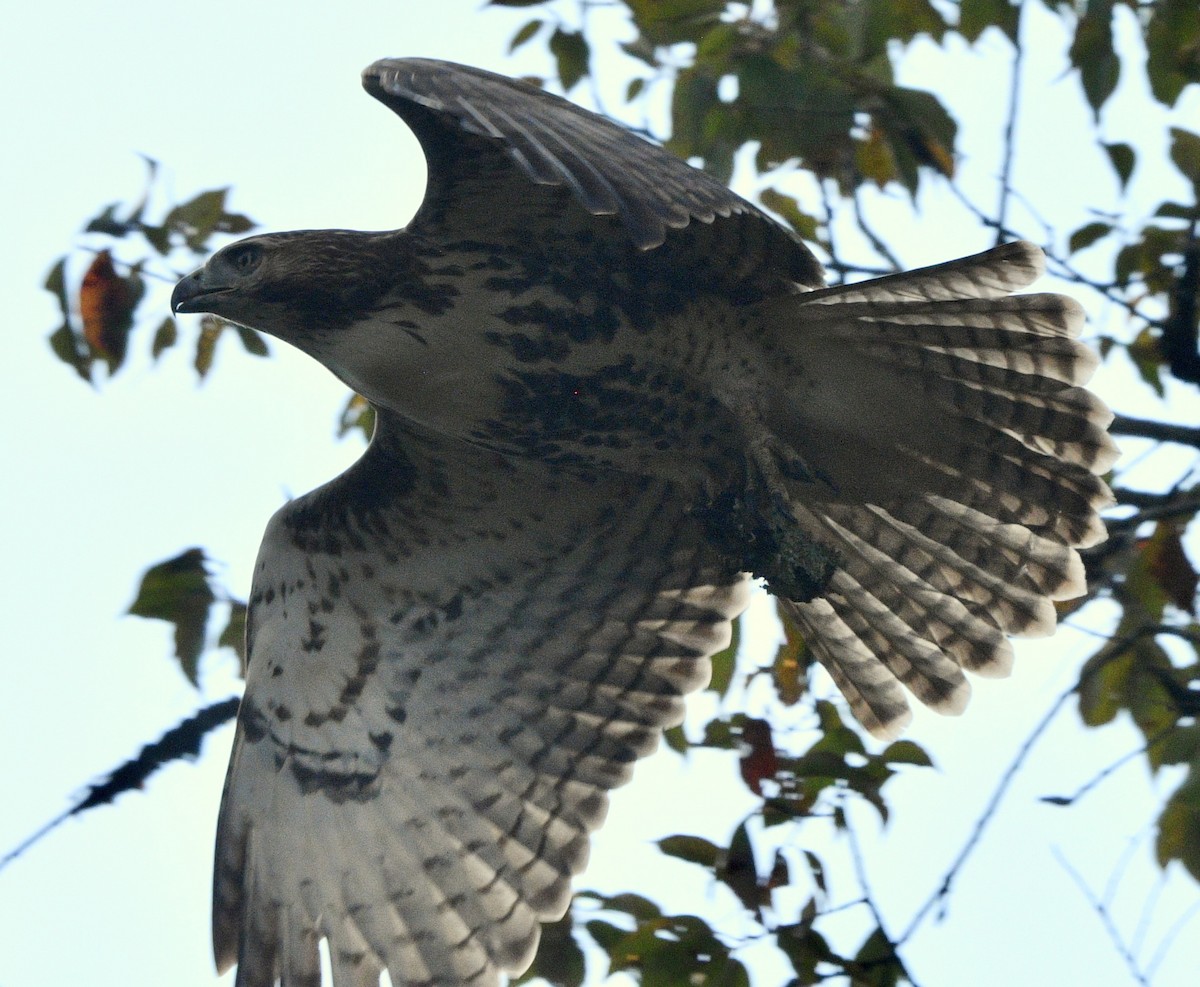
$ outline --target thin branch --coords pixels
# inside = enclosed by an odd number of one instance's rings
[[[1200,428],[1132,417],[1123,415],[1116,415],[1109,427],[1110,433],[1153,439],[1158,441],[1175,443],[1200,448]]]
[[[1081,876],[1056,846],[1053,850],[1055,858],[1069,875],[1100,918],[1114,948],[1125,962],[1132,976],[1136,982],[1147,987],[1150,983],[1143,971],[1139,969],[1136,958],[1123,941],[1117,928],[1105,903],[1094,895]]]
[[[1150,317],[1140,310],[1137,305],[1121,295],[1116,284],[1097,281],[1085,275],[1056,253],[1049,244],[1043,242],[1042,247],[1048,260],[1054,265],[1056,274],[1065,280],[1091,288],[1113,304],[1124,309],[1131,315],[1152,327],[1163,328],[1164,319]],[[1025,239],[1021,232],[989,216],[971,201],[954,182],[947,182],[948,189],[982,226],[996,230],[998,238]]]
[[[87,793],[70,808],[43,826],[0,859],[0,871],[69,818],[100,805],[109,803],[126,791],[141,788],[150,775],[173,760],[198,755],[203,737],[236,716],[240,700],[234,697],[209,705],[164,733],[158,741],[145,745],[138,755],[118,767],[102,781],[89,786]]]
[[[1022,72],[1023,50],[1018,31],[1013,39],[1014,53],[1011,74],[1008,111],[1004,135],[1004,155],[1000,180],[1000,198],[997,211],[997,220],[996,245],[1003,243],[1005,236],[1003,230],[1007,222],[1008,208],[1012,190],[1011,176],[1015,151],[1015,132],[1020,100],[1020,84]]]
[[[1152,977],[1185,926],[1200,913],[1200,899],[1194,905],[1185,910],[1164,936],[1146,968],[1147,977]]]
[[[1146,753],[1152,744],[1166,735],[1167,731],[1163,731],[1153,740],[1127,753],[1111,763],[1082,785],[1072,795],[1064,796],[1042,796],[1038,801],[1057,806],[1068,806],[1072,805],[1125,765],[1137,757]]]
[[[1110,533],[1135,528],[1144,522],[1194,514],[1200,510],[1200,486],[1192,488],[1158,493],[1114,487],[1113,492],[1120,504],[1137,508],[1137,513],[1127,518],[1106,520]]]
[[[960,871],[971,855],[998,809],[1013,780],[1035,745],[1068,700],[1076,691],[1078,685],[1073,685],[1060,694],[1020,747],[1012,762],[1002,776],[969,836],[937,888],[917,911],[902,934],[896,941],[897,946],[907,942],[934,907],[946,899]]]
[[[850,822],[848,813],[843,812],[844,826],[853,867],[865,904],[870,912],[878,930],[887,942],[887,947],[891,957],[900,965],[908,982],[914,987],[920,987],[912,976],[899,952],[900,942],[894,939],[888,931],[881,913],[875,901],[870,887],[862,854],[855,830]]]
[[[839,260],[834,231],[834,218],[833,207],[827,181],[820,181],[819,184],[827,234],[827,249],[831,263],[827,266],[836,271],[843,270],[847,267]],[[844,276],[839,284],[846,281]]]
[[[860,193],[862,187],[856,187],[852,199],[856,223],[860,231],[869,241],[874,251],[888,263],[889,269],[885,273],[894,273],[903,269],[903,265],[883,240],[868,224],[862,207]]]

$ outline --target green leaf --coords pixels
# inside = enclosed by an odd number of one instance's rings
[[[223,321],[210,315],[205,315],[201,317],[200,330],[194,360],[194,367],[200,379],[204,380],[211,370],[215,357],[216,345],[228,324]]]
[[[217,642],[217,647],[227,647],[233,650],[240,659],[243,671],[243,677],[246,664],[246,620],[248,612],[247,606],[243,601],[236,600],[231,601],[229,619]]]
[[[121,238],[138,227],[132,225],[126,220],[120,220],[116,218],[116,212],[121,203],[111,203],[85,225],[84,232],[91,233],[98,233],[115,238]]]
[[[354,392],[348,399],[340,415],[336,435],[338,439],[342,439],[355,430],[362,432],[363,439],[370,440],[373,433],[375,421],[375,409],[364,397]]]
[[[263,336],[255,330],[238,325],[233,325],[244,349],[252,355],[263,357],[269,356],[269,348]]]
[[[178,336],[177,324],[172,317],[166,317],[159,325],[154,335],[151,351],[152,358],[156,361],[165,351],[176,344]]]
[[[549,41],[549,49],[556,59],[559,78],[564,90],[569,92],[589,71],[590,48],[582,33],[565,31],[557,27]]]
[[[1170,151],[1170,158],[1182,174],[1190,181],[1200,195],[1200,135],[1180,128],[1171,127],[1170,131],[1172,140]]]
[[[882,929],[876,928],[863,943],[856,955],[854,983],[858,987],[895,987],[906,975],[906,971],[894,947]]]
[[[838,961],[838,957],[829,946],[825,938],[807,922],[802,921],[796,924],[779,926],[775,931],[777,945],[791,963],[801,985],[824,984],[828,979],[818,971],[818,965]]]
[[[1079,71],[1082,86],[1087,100],[1097,118],[1100,110],[1116,88],[1120,72],[1120,62],[1113,46],[1112,21],[1114,0],[1089,0],[1076,28],[1076,34],[1069,51],[1071,62]]]
[[[1194,205],[1187,205],[1175,202],[1163,202],[1155,211],[1153,215],[1157,218],[1169,218],[1183,220],[1190,223],[1200,216],[1200,206]]]
[[[661,916],[661,911],[658,905],[643,896],[632,893],[622,893],[614,896],[601,898],[604,907],[611,910],[623,912],[641,921],[647,921]]]
[[[175,625],[175,655],[189,681],[197,686],[198,660],[204,649],[205,633],[210,609],[215,597],[209,584],[203,549],[192,548],[173,558],[153,566],[144,573],[137,594],[127,613],[143,618],[164,620]]]
[[[759,884],[752,845],[746,823],[742,822],[735,831],[723,862],[716,872],[717,878],[727,885],[749,911],[757,913],[770,899],[769,891]]]
[[[1158,0],[1150,6],[1150,20],[1145,32],[1147,56],[1146,71],[1154,97],[1167,107],[1173,106],[1186,85],[1200,81],[1200,8],[1194,0]]]
[[[1068,241],[1068,251],[1073,254],[1091,245],[1111,233],[1114,228],[1111,223],[1096,221],[1084,225],[1071,234]]]
[[[876,56],[886,55],[889,45],[896,41],[907,43],[919,35],[925,34],[939,41],[946,31],[946,21],[929,0],[867,0],[863,3],[862,44],[861,57],[866,60]]]
[[[721,849],[709,840],[699,836],[675,835],[658,840],[656,846],[666,855],[711,869],[715,868],[723,853]]]
[[[766,189],[759,193],[759,198],[763,205],[783,219],[805,240],[813,241],[817,239],[818,222],[817,218],[801,210],[795,198],[781,193],[775,189]]]
[[[626,103],[631,103],[639,97],[645,88],[646,82],[644,78],[639,77],[631,80],[626,88],[625,99]]]
[[[573,935],[574,923],[572,914],[569,910],[560,920],[542,925],[538,948],[533,963],[529,969],[519,977],[510,979],[510,984],[521,984],[537,978],[542,978],[555,987],[581,987],[585,976],[585,960],[583,952]]]
[[[712,24],[718,23],[726,7],[726,0],[625,0],[633,16],[634,24],[652,45],[668,46],[684,42],[698,42],[707,32]]]
[[[1008,0],[961,0],[960,5],[958,30],[969,42],[974,43],[987,27],[998,27],[1011,40],[1015,41],[1018,33],[1020,9]]]
[[[741,621],[740,617],[732,623],[732,633],[730,645],[711,657],[712,673],[707,689],[723,698],[727,695],[735,670],[740,637]]]
[[[66,290],[65,268],[67,257],[63,256],[52,266],[43,284],[44,289],[54,295],[62,316],[62,323],[47,339],[53,354],[72,368],[83,381],[92,384],[91,371],[92,357],[89,349],[73,325]]]
[[[892,743],[881,753],[880,757],[887,763],[904,763],[928,767],[932,767],[933,763],[926,750],[911,740],[899,740]]]
[[[509,43],[508,52],[510,55],[532,39],[542,27],[545,22],[540,19],[532,19],[523,25],[513,36]]]
[[[680,754],[685,754],[692,748],[683,729],[682,724],[666,729],[663,734],[663,739],[668,749]]]
[[[1126,143],[1102,144],[1119,179],[1122,190],[1126,188],[1136,163],[1136,154],[1134,148]]]
[[[1141,330],[1133,342],[1126,347],[1126,351],[1133,361],[1140,377],[1161,398],[1165,393],[1165,387],[1162,378],[1162,371],[1165,363],[1156,331],[1148,327]],[[1118,254],[1118,268],[1120,259]]]
[[[1159,830],[1156,842],[1156,853],[1159,864],[1164,867],[1173,859],[1179,860],[1194,878],[1200,882],[1200,765],[1194,763],[1183,784],[1171,795],[1158,821]]]

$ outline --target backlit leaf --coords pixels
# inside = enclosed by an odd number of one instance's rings
[[[1166,106],[1173,106],[1186,86],[1200,81],[1200,6],[1193,0],[1156,0],[1149,8],[1150,20],[1145,32],[1147,57],[1146,70],[1154,98]]]
[[[197,684],[198,660],[204,648],[205,634],[209,612],[215,598],[208,581],[203,549],[192,548],[175,557],[151,567],[143,575],[137,594],[127,613],[144,618],[164,620],[174,624],[175,654],[185,675],[193,685]]]
[[[126,353],[129,333],[132,327],[134,310],[144,291],[141,279],[135,275],[123,277],[117,273],[110,251],[104,250],[97,254],[82,280],[79,296],[79,306],[84,338],[95,354],[107,362],[111,374],[121,366]]]
[[[589,71],[589,60],[590,52],[588,44],[581,33],[565,31],[558,27],[549,40],[549,49],[556,59],[558,75],[564,91],[570,91]]]
[[[1072,253],[1082,250],[1108,235],[1113,229],[1112,223],[1094,221],[1083,226],[1073,232],[1070,236],[1068,242],[1068,249]]]
[[[1200,134],[1179,128],[1170,128],[1171,138],[1170,157],[1181,173],[1200,191]]]
[[[228,621],[217,642],[218,647],[227,647],[233,650],[239,658],[244,676],[247,656],[246,651],[246,621],[248,610],[247,606],[243,601],[235,600],[230,603],[230,613]]]
[[[1136,154],[1132,146],[1126,143],[1103,144],[1112,166],[1117,175],[1123,191],[1126,188],[1136,163]]]
[[[510,55],[533,38],[542,27],[544,22],[539,19],[532,19],[523,25],[514,35],[510,41],[508,49]]]
[[[732,633],[730,645],[711,657],[712,672],[708,689],[723,698],[727,693],[732,680],[736,665],[741,632],[741,617],[732,622]]]
[[[657,845],[663,854],[711,869],[715,868],[723,853],[722,849],[703,837],[684,835],[674,835],[658,840]]]
[[[1115,89],[1120,73],[1120,61],[1114,49],[1112,30],[1113,0],[1089,0],[1078,22],[1075,37],[1069,51],[1072,64],[1077,68],[1086,99],[1096,115]]]
[[[1158,821],[1159,830],[1156,842],[1156,853],[1159,864],[1164,867],[1172,860],[1178,859],[1196,880],[1200,880],[1200,765],[1193,765],[1185,781],[1170,797]]]
[[[958,31],[969,41],[974,43],[987,27],[996,26],[1011,40],[1016,40],[1018,30],[1020,7],[1009,0],[961,0],[959,7],[959,20]]]
[[[178,336],[177,324],[173,318],[166,316],[157,328],[153,339],[151,353],[155,361],[168,349],[176,344]]]

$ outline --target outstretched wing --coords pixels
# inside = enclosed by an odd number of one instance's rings
[[[662,244],[669,230],[733,218],[764,256],[774,255],[788,278],[809,287],[822,284],[821,266],[799,238],[717,181],[619,125],[528,84],[471,67],[424,59],[383,59],[363,71],[364,88],[403,118],[420,140],[430,173],[425,199],[410,229],[427,226],[460,231],[463,237],[477,238],[492,227],[509,228],[522,238],[541,220],[561,213],[564,199],[570,196],[592,216],[615,216],[636,248],[647,250]]]
[[[317,943],[328,938],[337,986],[373,984],[386,968],[394,984],[496,984],[502,971],[520,971],[532,960],[541,920],[561,915],[569,900],[569,880],[586,862],[589,834],[604,818],[608,790],[628,780],[633,761],[655,748],[661,729],[682,719],[682,696],[707,682],[710,656],[730,642],[730,620],[746,605],[747,579],[712,561],[699,532],[663,485],[634,480],[553,476],[542,468],[426,436],[384,414],[364,459],[337,480],[287,506],[271,521],[257,566],[250,611],[247,687],[220,817],[215,880],[214,941],[219,968],[238,962],[238,987],[319,984]]]

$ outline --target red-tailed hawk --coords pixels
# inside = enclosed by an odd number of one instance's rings
[[[249,673],[217,835],[214,934],[219,968],[238,962],[238,987],[318,985],[318,940],[327,938],[338,987],[374,984],[383,969],[400,985],[491,985],[531,963],[542,921],[561,915],[613,789],[683,714],[683,696],[707,682],[710,655],[726,645],[755,575],[779,596],[862,723],[878,737],[894,736],[909,718],[905,689],[939,711],[959,712],[968,698],[964,669],[995,676],[1010,667],[1009,635],[1049,634],[1056,620],[1052,601],[1084,591],[1078,547],[1101,541],[1108,489],[1098,477],[1114,460],[1106,408],[1083,387],[1097,360],[1077,340],[1081,309],[1056,294],[1013,295],[1042,272],[1039,249],[1020,242],[936,267],[846,287],[824,288],[819,263],[795,235],[723,186],[619,126],[532,87],[471,68],[427,60],[382,60],[365,71],[364,86],[415,130],[430,166],[426,198],[409,227],[395,232],[312,231],[256,236],[224,248],[174,290],[174,311],[212,313],[294,343],[371,401],[379,416],[364,457],[341,477],[284,507],[270,522],[257,564],[248,618]]]

